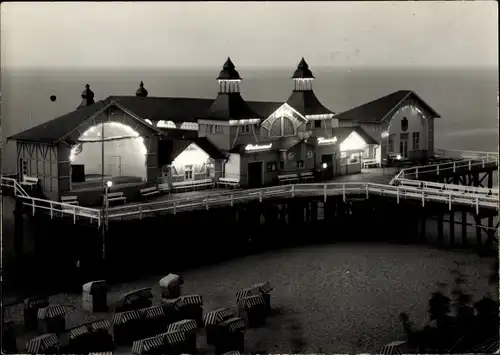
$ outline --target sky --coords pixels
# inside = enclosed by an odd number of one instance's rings
[[[106,67],[122,68],[135,67],[218,67],[229,55],[238,67],[294,67],[302,55],[314,67],[347,66],[394,67],[498,67],[498,6],[496,1],[453,2],[405,1],[383,2],[322,2],[304,1],[298,2],[87,2],[50,3],[6,2],[1,4],[1,61],[4,70],[15,68],[71,68],[76,69]]]

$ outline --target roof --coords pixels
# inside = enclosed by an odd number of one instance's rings
[[[239,93],[235,92],[236,93],[219,93],[217,97],[211,105],[207,113],[198,118],[205,118],[219,120],[242,119],[258,118],[259,116],[256,112],[252,110]]]
[[[297,68],[294,73],[294,74],[291,79],[314,79],[314,76],[304,58],[302,57],[301,61],[299,63]]]
[[[238,72],[238,71],[235,70],[235,66],[229,57],[228,57],[224,65],[222,70],[217,78],[217,80],[241,80],[241,78]]]
[[[293,137],[285,137],[275,141],[277,142],[273,144],[273,149],[286,150],[288,150],[300,143],[304,143],[309,144],[305,139],[300,139]]]
[[[353,132],[354,132],[358,133],[365,142],[367,144],[380,144],[376,140],[367,133],[362,127],[358,126],[355,126],[351,127],[338,127],[333,129],[333,131],[332,135],[336,137],[338,142],[341,143]]]
[[[187,147],[193,143],[195,144],[211,157],[213,159],[224,159],[227,157],[219,150],[205,137],[200,137],[195,139],[164,139],[160,140],[159,147],[162,156],[165,156],[164,164],[168,164],[175,160]]]
[[[303,115],[332,114],[334,113],[328,109],[321,103],[312,90],[300,91],[294,90],[288,99],[286,103]]]
[[[411,97],[417,99],[424,108],[429,111],[432,116],[436,118],[442,117],[438,113],[414,92],[410,90],[400,90],[390,94],[339,114],[334,117],[341,120],[352,120],[360,122],[381,122],[392,113],[399,108],[402,103],[408,98]]]
[[[261,151],[265,151],[274,150],[278,149],[276,144],[277,140],[275,139],[273,140],[268,140],[256,142],[240,144],[235,145],[234,147],[229,150],[229,153],[235,153],[240,154],[244,153],[248,153],[250,152],[245,149],[247,145],[267,145],[272,144],[271,148],[253,151],[249,151],[252,153],[257,153]]]

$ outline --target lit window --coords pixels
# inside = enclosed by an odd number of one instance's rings
[[[251,126],[249,125],[243,125],[245,126],[241,126],[241,133],[243,134],[247,134],[251,133]]]
[[[274,162],[268,162],[267,165],[267,172],[272,172],[276,171],[276,163]]]
[[[411,134],[413,135],[412,136],[413,150],[419,150],[420,134],[420,132],[415,132]]]
[[[297,160],[297,168],[302,169],[300,168],[304,168],[304,162],[303,160],[299,160],[298,162]]]
[[[184,170],[184,174],[185,180],[193,180],[193,165],[185,165]]]

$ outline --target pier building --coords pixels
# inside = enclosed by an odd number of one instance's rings
[[[137,199],[141,188],[160,185],[168,190],[213,186],[218,183],[243,187],[257,187],[271,185],[287,180],[296,181],[327,180],[339,175],[357,173],[367,164],[380,165],[386,156],[393,154],[403,157],[433,156],[433,119],[440,116],[416,94],[410,91],[400,91],[338,115],[321,103],[313,91],[314,75],[303,57],[291,78],[292,93],[284,102],[246,101],[240,93],[242,78],[229,57],[216,79],[218,84],[218,93],[215,99],[166,97],[151,97],[142,81],[134,96],[112,96],[96,102],[91,88],[87,84],[81,95],[81,102],[74,111],[9,137],[17,142],[18,176],[37,180],[45,197],[56,200],[68,195],[84,196],[90,204],[97,202],[107,181],[112,181],[113,189],[123,191],[129,200]]]

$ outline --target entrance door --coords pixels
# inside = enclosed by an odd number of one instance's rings
[[[249,163],[248,164],[248,186],[251,188],[257,188],[262,186],[262,175],[263,163],[261,162],[251,162]]]
[[[326,154],[322,155],[322,161],[321,166],[323,173],[323,179],[328,180],[329,180],[333,179],[334,175],[334,165],[335,161],[334,158],[334,154]]]
[[[400,136],[400,154],[402,158],[407,158],[408,156],[408,134],[406,133],[402,133]]]

